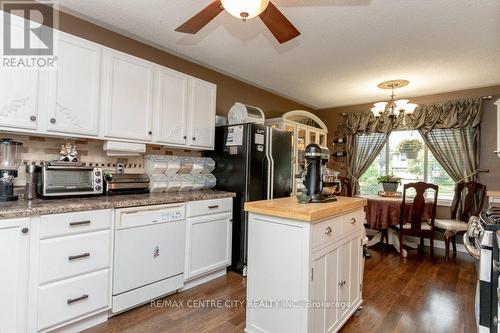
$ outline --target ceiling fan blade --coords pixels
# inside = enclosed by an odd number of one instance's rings
[[[214,0],[209,5],[187,21],[177,28],[174,31],[186,33],[195,34],[205,26],[218,15],[224,10],[221,4],[221,0]]]
[[[284,43],[300,35],[300,33],[286,17],[280,12],[276,6],[270,2],[269,2],[268,6],[264,12],[259,15],[259,16],[271,32],[280,43]]]

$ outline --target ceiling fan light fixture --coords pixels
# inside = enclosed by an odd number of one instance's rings
[[[233,16],[244,20],[253,18],[261,14],[267,7],[269,3],[269,0],[221,0],[222,7]]]

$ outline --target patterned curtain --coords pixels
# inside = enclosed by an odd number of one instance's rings
[[[406,116],[406,124],[413,129],[418,129],[424,140],[434,156],[455,182],[468,181],[474,181],[479,168],[479,159],[480,123],[483,109],[481,98],[453,101],[443,103],[424,105],[417,108],[413,115]]]
[[[347,169],[348,177],[353,185],[352,194],[359,194],[359,179],[369,167],[380,153],[385,145],[394,126],[398,126],[401,121],[401,117],[396,118],[386,117],[374,117],[372,113],[348,113],[346,116],[345,130],[347,138]]]

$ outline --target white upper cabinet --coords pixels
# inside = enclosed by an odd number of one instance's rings
[[[192,78],[190,88],[190,136],[188,137],[191,147],[214,149],[216,99],[216,85],[205,81],[194,78]]]
[[[5,127],[14,129],[28,129],[37,130],[38,121],[39,71],[37,70],[0,70],[0,127]]]
[[[144,141],[152,141],[152,136],[153,92],[153,87],[154,65],[144,60],[115,51],[110,50],[108,53],[107,74],[105,89],[105,137]]]
[[[154,131],[155,133],[154,141],[162,144],[185,145],[187,141],[187,120],[188,108],[189,78],[187,75],[162,67],[158,67],[156,77],[156,86],[157,90],[156,97],[156,103]]]
[[[0,126],[10,130],[18,129],[27,130],[36,130],[38,123],[39,84],[40,74],[39,70],[35,69],[9,68],[11,69],[0,69]],[[20,41],[24,40],[24,20],[16,16],[11,16],[11,41]],[[4,13],[0,11],[0,24],[3,24]]]
[[[94,136],[98,135],[99,115],[99,106],[101,55],[101,46],[68,34],[60,32],[58,40],[58,58],[57,69],[51,73],[49,88],[49,105],[47,121],[47,130],[71,134],[78,134]]]

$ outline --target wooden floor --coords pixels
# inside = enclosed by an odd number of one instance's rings
[[[474,314],[474,295],[476,275],[473,259],[465,254],[459,254],[457,258],[452,258],[448,264],[443,263],[443,253],[437,250],[435,263],[431,262],[428,256],[419,256],[416,251],[409,251],[409,258],[400,263],[399,255],[393,250],[376,247],[370,250],[373,258],[366,260],[363,293],[364,307],[358,317],[352,317],[342,329],[342,333],[368,332],[381,333],[401,332],[416,333],[422,332],[431,333],[476,333]],[[163,299],[162,307],[156,307],[149,304],[112,318],[107,322],[86,331],[87,333],[108,332],[133,332],[150,333],[157,332],[194,333],[209,332],[218,333],[243,332],[245,325],[245,312],[243,302],[245,298],[245,279],[234,273],[229,273],[226,277],[220,278],[202,286]],[[196,303],[208,301],[213,303]]]

